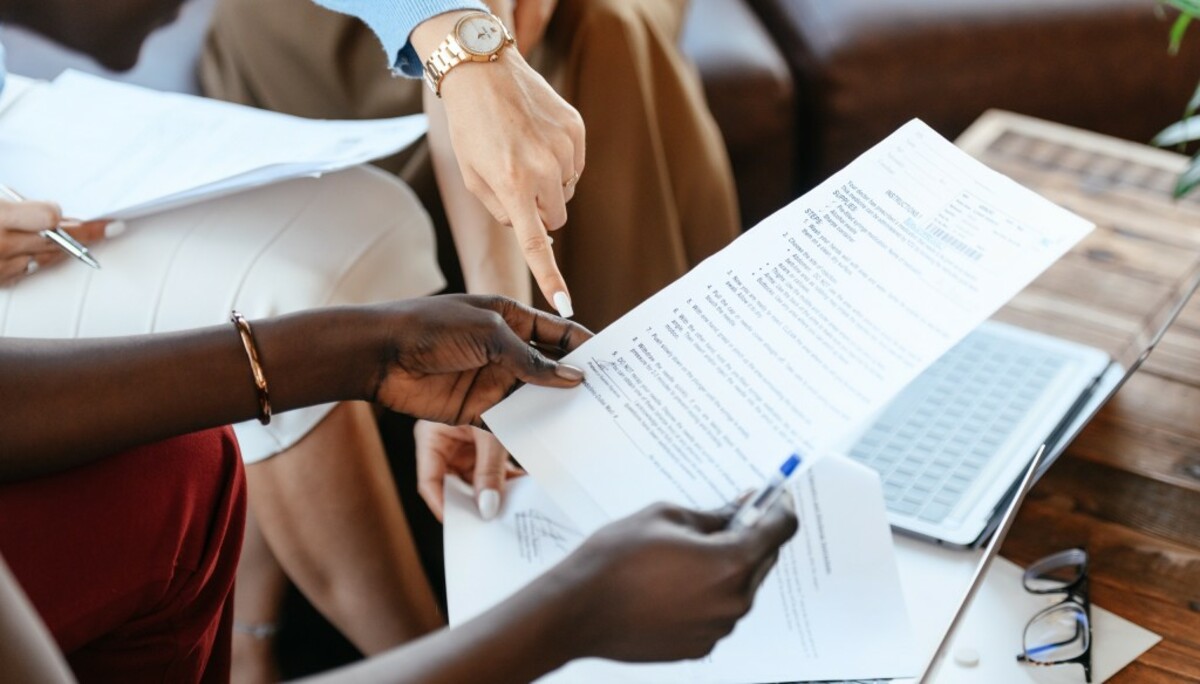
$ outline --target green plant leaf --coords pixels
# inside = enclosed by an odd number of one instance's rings
[[[1177,55],[1180,49],[1184,35],[1192,20],[1192,16],[1187,14],[1181,14],[1175,21],[1170,31],[1169,52],[1173,55]]]
[[[1162,131],[1152,140],[1152,144],[1162,147],[1166,147],[1200,139],[1200,116],[1192,116],[1173,124]]]
[[[1200,153],[1192,159],[1190,165],[1180,177],[1177,183],[1174,193],[1175,198],[1181,198],[1196,189],[1200,184]]]
[[[1200,108],[1200,84],[1185,107],[1183,119],[1160,132],[1152,142],[1156,145],[1164,147],[1175,145],[1184,146],[1187,142],[1200,140],[1200,116],[1195,115]],[[1169,50],[1172,55],[1178,54],[1185,34],[1193,19],[1200,19],[1200,0],[1160,0],[1162,4],[1173,7],[1181,12],[1170,29]],[[1174,191],[1175,198],[1183,197],[1200,186],[1200,153],[1191,160],[1187,169],[1181,174]]]
[[[1200,0],[1163,0],[1166,4],[1174,7],[1184,13],[1192,15],[1194,17],[1200,17]]]
[[[1185,109],[1184,118],[1189,117],[1196,113],[1200,108],[1200,84],[1198,84],[1197,89],[1188,103]]]

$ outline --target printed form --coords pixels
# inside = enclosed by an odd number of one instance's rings
[[[914,660],[913,634],[906,612],[878,477],[865,467],[836,455],[821,462],[791,483],[801,526],[758,591],[752,610],[706,659],[674,663],[634,665],[596,659],[577,661],[545,678],[544,682],[652,682],[656,684],[723,682],[765,682],[911,676],[919,666]],[[533,580],[583,542],[585,535],[556,507],[534,478],[524,477],[508,482],[504,507],[499,518],[485,523],[479,516],[470,491],[461,481],[447,479],[444,535],[447,589],[451,624],[456,626],[485,611]],[[481,581],[480,568],[487,568],[486,581]]]
[[[511,484],[502,524],[481,524],[468,498],[455,504],[448,493],[445,535],[451,616],[457,624],[519,588],[601,525],[661,500],[699,508],[715,508],[762,483],[794,451],[806,459],[791,482],[802,526],[762,588],[752,611],[707,660],[635,667],[595,660],[574,664],[551,676],[557,681],[682,681],[743,682],[913,677],[919,664],[911,662],[913,632],[907,617],[877,475],[841,457],[821,458],[863,425],[904,386],[1089,232],[1092,225],[981,165],[920,122],[914,120],[811,192],[762,223],[565,357],[588,374],[583,387],[568,391],[525,386],[483,416],[486,422],[537,482],[536,498],[527,482]],[[487,564],[489,586],[462,574]]]
[[[1089,232],[1091,224],[982,165],[915,119],[812,191],[769,218],[607,328],[565,359],[588,374],[583,387],[568,391],[525,386],[483,416],[487,424],[558,505],[585,533],[660,499],[699,508],[714,508],[761,484],[793,450],[805,457],[804,469],[887,403],[898,391]]]

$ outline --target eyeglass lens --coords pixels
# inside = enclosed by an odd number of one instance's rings
[[[1088,618],[1082,606],[1072,602],[1065,602],[1049,608],[1036,615],[1027,625],[1024,635],[1024,648],[1026,657],[1029,661],[1049,664],[1073,660],[1083,655],[1090,646],[1090,631],[1088,627]]]
[[[1017,659],[1035,664],[1048,665],[1079,663],[1084,667],[1086,680],[1090,681],[1090,659],[1091,635],[1086,582],[1088,559],[1085,550],[1076,548],[1065,550],[1042,559],[1031,565],[1025,572],[1023,580],[1025,589],[1031,593],[1062,596],[1062,600],[1038,613],[1027,624],[1023,639],[1023,654]]]
[[[1044,558],[1029,566],[1024,574],[1024,584],[1026,589],[1033,593],[1053,593],[1067,591],[1075,584],[1081,581],[1086,572],[1087,554],[1081,549],[1069,549]]]

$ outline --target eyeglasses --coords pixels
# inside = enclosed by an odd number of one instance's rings
[[[1091,644],[1092,640],[1088,583],[1088,555],[1082,548],[1073,548],[1048,556],[1032,564],[1024,573],[1023,584],[1026,591],[1041,595],[1063,595],[1061,601],[1044,609],[1031,618],[1024,630],[1023,653],[1016,656],[1018,661],[1041,666],[1049,666],[1078,663],[1083,667],[1086,681],[1091,683]]]

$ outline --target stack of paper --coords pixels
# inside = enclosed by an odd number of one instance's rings
[[[372,121],[321,121],[304,119],[188,95],[159,92],[67,70],[54,81],[30,88],[0,114],[0,181],[27,197],[57,201],[67,216],[78,218],[130,218],[291,178],[318,175],[383,157],[407,147],[427,131],[423,115]]]

